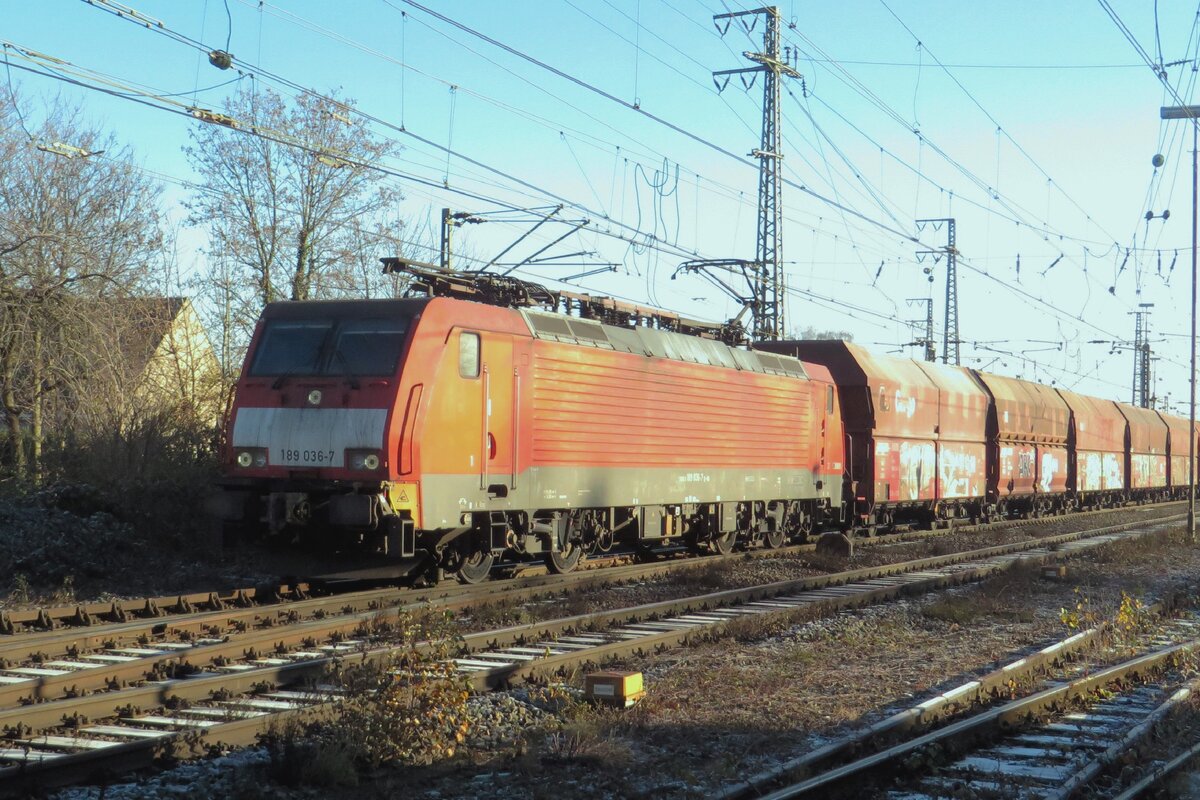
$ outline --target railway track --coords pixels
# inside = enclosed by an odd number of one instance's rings
[[[22,648],[52,656],[73,650],[80,651],[107,643],[140,643],[169,631],[191,633],[278,624],[321,615],[364,611],[399,603],[426,603],[452,609],[464,607],[483,598],[500,597],[509,600],[550,592],[647,579],[678,570],[686,570],[737,559],[780,557],[815,551],[814,542],[783,547],[690,558],[670,558],[649,563],[619,563],[608,566],[596,566],[563,575],[548,574],[543,568],[532,568],[511,577],[475,585],[446,584],[428,588],[392,586],[354,591],[316,588],[314,581],[286,581],[270,586],[0,611],[0,665],[22,658]],[[1101,518],[1132,509],[1119,508],[1084,512],[1065,517],[1020,519],[936,529],[885,534],[857,540],[858,546],[873,546],[928,539],[948,534],[1044,525],[1048,520]],[[1184,504],[1173,501],[1144,509],[1151,512],[1168,511]]]
[[[1200,687],[1200,680],[1187,681],[1175,664],[1200,652],[1200,617],[1190,611],[1177,619],[1162,619],[1132,647],[1137,655],[1114,657],[1131,649],[1129,642],[1103,644],[1108,625],[1086,631],[933,698],[732,787],[717,796],[723,800],[754,797],[775,800],[802,797],[878,797],[887,800],[928,800],[945,797],[974,797],[1067,800],[1072,797],[1131,797],[1187,760],[1185,756],[1151,765],[1139,788],[1122,791],[1119,783],[1098,780],[1142,741]],[[1028,689],[1017,699],[1002,701],[1021,682],[1028,682]],[[837,765],[838,758],[865,750],[871,754]],[[950,722],[929,732],[922,732],[947,718]],[[1168,603],[1151,609],[1158,614]]]
[[[1004,738],[938,770],[915,789],[890,790],[882,796],[888,800],[928,800],[951,793],[978,795],[986,792],[998,798],[1012,797],[1066,800],[1077,795],[1097,798],[1113,796],[1094,780],[1188,698],[1197,686],[1193,683],[1173,691],[1161,684],[1136,685],[1098,702],[1084,710],[1055,715],[1051,721]],[[1143,668],[1141,663],[1117,665],[1112,674],[1117,684],[1127,672]],[[1179,681],[1178,674],[1168,680]]]
[[[616,568],[592,575],[538,577],[519,585],[499,587],[459,587],[440,595],[420,597],[397,603],[397,589],[355,594],[353,602],[346,598],[317,598],[266,609],[247,608],[176,616],[167,622],[143,621],[93,629],[53,631],[20,635],[0,644],[0,707],[13,703],[52,700],[67,694],[117,688],[141,681],[175,677],[198,668],[235,661],[263,662],[298,649],[318,658],[317,642],[345,653],[340,640],[363,636],[370,628],[425,609],[453,610],[488,602],[521,601],[546,594],[549,587],[568,586],[575,589],[609,580],[612,576],[646,576],[650,567],[634,564],[630,569]],[[784,582],[781,586],[846,595],[840,584],[857,579],[890,581],[909,567],[903,564]],[[653,613],[665,614],[695,609],[695,598],[657,603]],[[704,596],[704,603],[721,603],[755,595],[759,587]],[[953,569],[951,557],[937,557],[920,562],[941,569]],[[608,619],[594,614],[595,620],[617,621],[623,611]],[[524,632],[533,634],[540,623],[531,623]],[[1073,534],[1050,539],[1068,541]],[[572,618],[572,624],[584,624],[586,620]]]
[[[190,641],[171,648],[157,642],[143,652],[113,653],[127,660],[93,659],[84,654],[60,666],[64,674],[27,676],[24,683],[1,686],[0,729],[8,732],[0,756],[0,792],[25,791],[31,786],[86,780],[98,767],[114,771],[150,764],[164,749],[218,742],[233,745],[250,743],[268,726],[290,716],[320,714],[338,700],[340,690],[325,683],[330,670],[345,661],[385,663],[397,650],[387,639],[385,623],[405,612],[393,607],[247,632],[220,642]],[[1180,518],[1172,516],[1019,543],[818,577],[792,580],[470,634],[452,665],[478,690],[552,675],[589,664],[720,635],[741,619],[766,615],[818,614],[977,580],[1018,564],[1061,560],[1101,545],[1165,530]]]

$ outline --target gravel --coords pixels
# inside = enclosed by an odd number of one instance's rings
[[[496,749],[512,745],[520,740],[532,728],[543,726],[556,718],[554,714],[531,699],[529,691],[523,688],[508,692],[502,692],[472,696],[467,703],[467,714],[471,725],[466,742],[467,746],[479,749]]]
[[[52,496],[42,495],[22,501],[0,501],[0,577],[0,590],[22,592],[30,588],[62,587],[65,579],[102,579],[111,572],[114,564],[133,555],[135,538],[132,526],[117,519],[112,513],[102,510],[78,512],[55,506]]]
[[[600,767],[585,755],[562,759],[543,746],[533,766],[506,779],[496,790],[503,797],[568,795],[593,798],[651,796],[685,798],[707,796],[732,779],[773,766],[824,743],[851,725],[867,724],[1068,635],[1060,611],[1081,603],[1099,619],[1112,615],[1124,591],[1148,600],[1193,583],[1200,568],[1200,554],[1178,537],[1113,546],[1069,563],[1066,580],[1046,580],[1035,570],[1016,570],[987,582],[795,624],[745,642],[725,640],[630,660],[611,667],[642,670],[649,693],[643,702],[629,711],[594,711],[590,736],[600,751],[617,743],[623,754]],[[473,779],[461,770],[432,788],[446,796],[470,796],[453,788]],[[991,533],[980,546],[1033,535],[1033,528]],[[1075,529],[1083,521],[1056,520],[1050,530],[1037,530],[1039,536]],[[502,748],[476,769],[493,770],[511,758]],[[1105,518],[1105,524],[1117,524],[1138,517],[1124,511]],[[757,562],[739,563],[735,569],[757,566]]]
[[[470,609],[457,619],[464,633],[605,610],[611,610],[753,585],[825,575],[834,572],[877,566],[913,559],[1013,543],[1087,529],[1100,525],[1116,525],[1180,513],[1178,507],[1165,508],[1130,508],[1095,516],[1082,517],[1075,515],[1049,518],[1035,525],[978,531],[946,532],[936,536],[908,541],[858,546],[850,559],[811,552],[791,553],[726,560],[674,571],[663,576],[611,586],[597,586],[516,604],[501,604]]]
[[[203,800],[209,798],[229,798],[316,797],[321,795],[314,792],[301,793],[280,788],[277,792],[261,779],[270,761],[270,756],[265,748],[256,747],[242,749],[217,758],[194,761],[163,772],[129,781],[102,786],[72,787],[51,796],[51,800]],[[252,791],[252,787],[259,788],[261,792]]]

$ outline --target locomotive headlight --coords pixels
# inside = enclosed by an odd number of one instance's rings
[[[247,448],[237,453],[236,460],[237,465],[242,468],[265,468],[268,464],[267,450],[264,448],[256,448]]]
[[[350,469],[361,471],[373,471],[378,469],[381,465],[381,460],[377,451],[369,450],[347,450],[346,455],[346,462]]]
[[[323,396],[321,391],[318,389],[312,389],[307,396],[307,400],[310,405],[316,406],[320,405]]]

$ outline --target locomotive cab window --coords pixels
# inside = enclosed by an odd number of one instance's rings
[[[832,414],[834,410],[834,390],[832,386],[828,386],[826,394],[826,414]]]
[[[409,320],[402,318],[359,318],[355,319],[317,319],[313,320],[273,319],[267,321],[252,359],[249,373],[254,376],[319,376],[380,377],[394,375],[403,348]]]
[[[332,350],[329,367],[331,373],[344,372],[356,376],[381,376],[394,374],[406,332],[404,320],[372,319],[343,321],[338,327]]]
[[[323,345],[334,325],[331,320],[272,320],[267,323],[256,351],[250,370],[251,374],[257,376],[306,375],[317,374]]]
[[[459,375],[464,378],[478,378],[480,373],[480,336],[476,333],[462,332],[459,337]]]

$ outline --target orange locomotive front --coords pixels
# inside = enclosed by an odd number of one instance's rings
[[[420,558],[467,581],[483,579],[496,561],[544,560],[556,571],[572,570],[583,556],[612,550],[651,551],[677,545],[726,552],[738,541],[778,546],[842,515],[843,436],[837,391],[826,370],[785,356],[735,349],[716,341],[657,329],[616,326],[540,311],[506,308],[449,298],[279,303],[267,306],[254,336],[230,416],[221,516],[275,533],[343,544],[353,542],[390,555]]]

